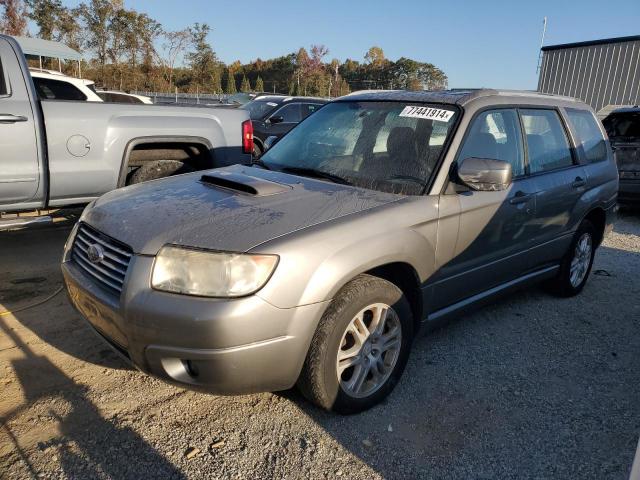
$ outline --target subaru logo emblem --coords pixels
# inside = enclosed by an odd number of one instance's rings
[[[101,246],[97,244],[91,244],[87,249],[87,255],[90,262],[96,264],[101,262],[104,258],[104,252]]]

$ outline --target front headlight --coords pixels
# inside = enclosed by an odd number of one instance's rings
[[[152,276],[152,287],[159,290],[176,293],[191,295],[213,297],[238,297],[248,295],[257,291],[265,284],[273,272],[278,262],[278,257],[274,255],[260,255],[212,252],[169,246],[165,246],[160,251],[155,260]]]

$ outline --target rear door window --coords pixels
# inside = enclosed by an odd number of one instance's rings
[[[522,138],[517,112],[513,109],[499,109],[482,112],[476,117],[471,126],[467,137],[459,153],[459,162],[467,158],[472,157],[505,161],[511,164],[513,177],[524,175],[525,171]]]
[[[520,110],[527,146],[530,173],[538,173],[574,165],[569,142],[557,111],[552,110],[524,109]]]
[[[590,163],[607,160],[607,153],[604,138],[595,118],[591,112],[586,110],[572,109],[567,109],[567,114],[570,121],[578,138],[579,146],[586,161]]]
[[[84,101],[88,99],[80,90],[68,82],[61,81],[38,77],[34,77],[33,80],[40,99],[55,100],[77,100]]]
[[[283,118],[282,123],[297,123],[301,121],[301,116],[300,109],[301,103],[294,103],[286,105],[276,112],[275,112],[273,116],[280,116]]]

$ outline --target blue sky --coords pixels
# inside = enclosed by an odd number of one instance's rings
[[[238,59],[245,63],[258,57],[269,58],[285,54],[314,43],[324,44],[331,50],[326,60],[352,58],[360,60],[371,45],[381,46],[387,57],[394,60],[402,56],[433,63],[448,75],[450,87],[536,88],[537,82],[536,66],[544,16],[549,17],[545,45],[640,34],[640,0],[617,0],[613,2],[589,0],[478,1],[466,0],[433,1],[405,0],[386,1],[370,0],[276,1],[270,2],[247,0],[125,0],[126,7],[149,13],[168,30],[180,29],[195,22],[208,23],[213,29],[209,39],[220,59],[228,63]],[[78,0],[66,0],[66,5],[75,6]]]

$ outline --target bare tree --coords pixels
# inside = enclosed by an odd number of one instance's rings
[[[4,10],[0,20],[0,32],[10,35],[19,36],[27,35],[27,10],[23,0],[0,0],[0,11]]]
[[[169,90],[171,90],[173,82],[173,72],[178,59],[191,44],[192,36],[190,31],[187,27],[186,29],[176,31],[166,32],[164,34],[165,41],[163,45],[165,52],[165,58],[162,59],[163,64],[168,73]]]

